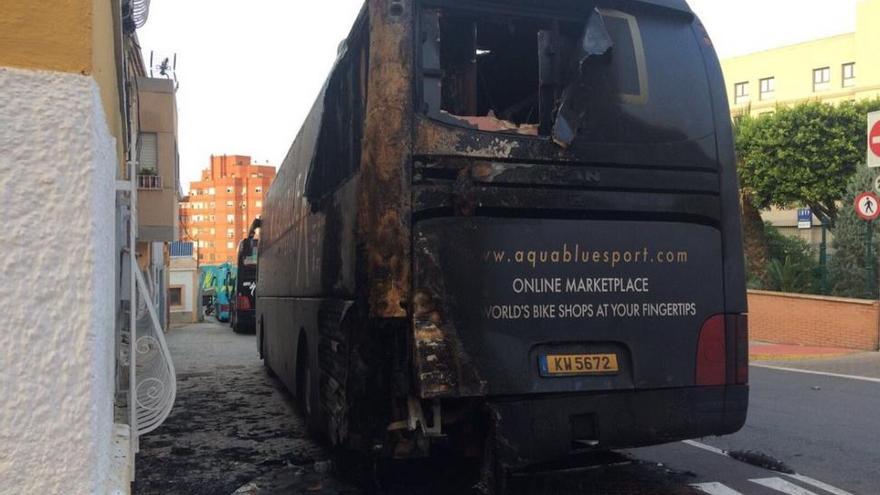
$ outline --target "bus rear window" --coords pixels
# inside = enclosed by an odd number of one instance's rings
[[[422,90],[426,112],[434,119],[477,130],[549,137],[565,148],[578,139],[597,142],[679,141],[712,132],[711,121],[695,122],[694,114],[712,116],[701,53],[686,18],[643,11],[636,15],[609,9],[598,9],[564,18],[506,16],[452,9],[429,9],[422,13]],[[663,132],[654,132],[657,126],[650,121],[662,119]]]

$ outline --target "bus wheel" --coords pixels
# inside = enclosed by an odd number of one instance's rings
[[[264,368],[267,374],[272,378],[276,378],[277,376],[275,372],[273,371],[269,362],[269,356],[264,346],[265,342],[265,328],[261,319],[260,323],[259,344],[259,348],[260,356],[262,359]]]

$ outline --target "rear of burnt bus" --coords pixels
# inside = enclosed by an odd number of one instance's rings
[[[625,448],[735,432],[745,423],[748,398],[746,299],[737,182],[729,109],[720,67],[709,36],[683,0],[422,2],[416,20],[416,94],[422,111],[415,121],[413,178],[414,364],[421,398],[486,397],[493,413],[500,458],[512,466],[564,457],[583,450]]]

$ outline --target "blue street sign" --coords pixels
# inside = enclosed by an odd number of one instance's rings
[[[808,229],[812,228],[812,224],[813,218],[812,212],[810,208],[802,208],[798,210],[798,229]]]

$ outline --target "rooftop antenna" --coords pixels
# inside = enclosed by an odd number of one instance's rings
[[[177,68],[177,55],[176,53],[169,57],[159,57],[160,60],[157,64],[155,61],[156,57],[152,50],[150,53],[150,77],[159,77],[173,80],[174,84],[175,90],[179,88],[179,83],[176,72]],[[155,76],[157,72],[159,76]]]

